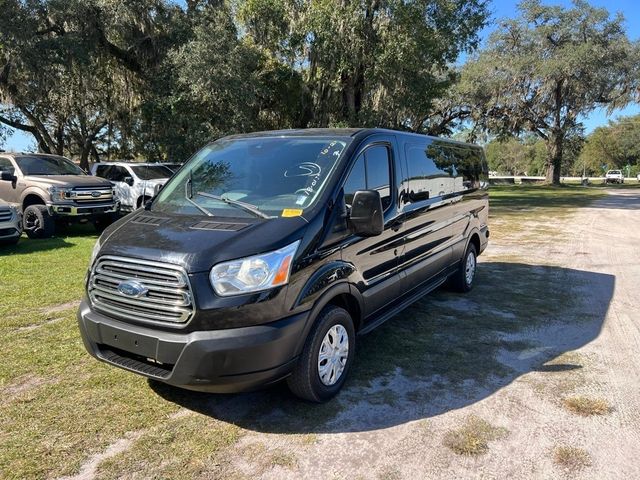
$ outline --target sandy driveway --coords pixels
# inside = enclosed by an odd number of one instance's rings
[[[365,387],[350,387],[346,393],[350,403],[327,421],[311,439],[266,431],[278,425],[278,415],[286,425],[286,411],[273,410],[273,421],[242,438],[240,446],[261,456],[274,448],[291,456],[284,466],[265,466],[245,455],[232,467],[247,475],[268,478],[528,478],[640,478],[640,191],[615,190],[603,199],[579,211],[553,228],[559,229],[556,242],[539,239],[532,243],[517,237],[488,250],[481,266],[498,276],[512,263],[542,269],[550,265],[563,267],[562,284],[571,297],[584,298],[578,304],[549,302],[550,323],[505,336],[528,341],[528,349],[499,351],[499,360],[510,365],[517,373],[481,382],[468,380],[468,388],[445,391],[435,396],[415,394],[432,390],[432,384],[440,380],[425,373],[424,378],[408,378],[398,371]],[[476,456],[460,455],[445,446],[447,435],[468,424],[471,414],[506,432],[488,443],[488,452]],[[609,414],[584,417],[566,410],[563,399],[577,397],[606,400],[612,410]],[[446,302],[464,310],[466,300],[438,293],[426,301],[429,309]],[[558,447],[569,453],[564,467],[555,457]],[[211,406],[213,416],[231,406],[225,402]],[[381,389],[391,393],[386,400],[368,398]],[[253,423],[241,421],[241,414],[236,418],[244,428],[252,429]],[[492,288],[500,288],[500,281],[494,278]],[[532,228],[549,221],[532,221]],[[482,305],[482,298],[475,297],[471,300]]]
[[[227,451],[224,460],[201,471],[203,478],[335,479],[510,478],[640,478],[640,191],[612,190],[607,197],[560,220],[530,217],[525,228],[512,231],[507,220],[495,220],[496,238],[482,258],[477,287],[467,296],[438,290],[361,340],[353,377],[337,400],[321,406],[309,406],[292,399],[283,386],[251,394],[223,396],[177,394],[174,390],[154,387],[160,395],[183,406],[183,413],[197,412],[242,427],[241,439]],[[571,402],[587,407],[580,415]]]

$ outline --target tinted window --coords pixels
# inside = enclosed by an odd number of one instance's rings
[[[163,179],[171,177],[174,173],[166,167],[161,165],[144,165],[142,166],[133,166],[131,167],[134,173],[142,180]]]
[[[461,144],[455,144],[439,141],[433,141],[427,149],[427,153],[434,161],[438,168],[448,173],[453,179],[447,186],[447,192],[457,192],[480,187],[480,181],[484,171],[483,164],[482,152],[480,148]]]
[[[366,190],[366,176],[364,154],[361,154],[356,161],[344,185],[344,194],[345,202],[348,206],[352,204],[354,193],[359,190]]]
[[[63,157],[55,156],[35,156],[20,156],[15,158],[16,163],[24,175],[85,175],[84,171],[70,161]]]
[[[449,173],[437,167],[435,162],[427,153],[428,144],[413,144],[407,145],[405,150],[407,159],[409,187],[409,201],[417,201],[437,197],[445,194],[445,179],[449,177]]]
[[[382,146],[375,146],[368,149],[358,157],[345,183],[344,188],[345,203],[349,206],[352,202],[354,193],[358,190],[376,190],[380,193],[383,207],[385,209],[391,204],[390,173],[390,169],[388,149]]]
[[[109,172],[110,166],[106,165],[98,165],[96,169],[96,174],[94,175],[105,178],[109,179]]]
[[[380,193],[384,210],[390,205],[391,201],[390,176],[389,159],[388,148],[381,146],[376,146],[365,150],[367,189],[376,190]]]
[[[107,175],[109,180],[116,182],[123,182],[126,177],[131,177],[131,174],[127,170],[127,169],[121,166],[117,166],[113,165],[108,171]]]
[[[409,177],[409,201],[417,201],[441,196],[479,187],[483,171],[482,153],[480,148],[438,140],[434,140],[427,145],[408,145],[406,149]]]
[[[9,159],[5,158],[0,158],[0,171],[5,171],[14,174],[15,169],[13,165]]]

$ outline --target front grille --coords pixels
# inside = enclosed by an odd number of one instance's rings
[[[11,210],[7,208],[2,208],[4,209],[0,209],[0,222],[3,222],[10,221],[13,215]]]
[[[113,203],[113,187],[98,186],[100,187],[77,187],[72,190],[71,197],[78,205],[87,204],[89,203],[94,204]]]
[[[149,322],[185,323],[192,317],[194,310],[191,290],[186,272],[179,266],[124,257],[104,256],[99,257],[91,273],[88,290],[89,297],[95,309],[108,315],[125,320],[135,320]],[[133,280],[145,287],[145,292],[137,297],[126,295],[119,290],[119,285],[128,280]]]

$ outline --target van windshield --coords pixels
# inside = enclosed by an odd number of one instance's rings
[[[347,137],[334,138],[326,137],[275,137],[224,139],[211,143],[198,152],[163,188],[152,206],[152,210],[170,213],[235,217],[256,216],[266,217],[281,216],[297,216],[313,205],[325,187],[329,178],[351,139]]]

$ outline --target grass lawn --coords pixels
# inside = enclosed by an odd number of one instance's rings
[[[90,227],[75,227],[59,238],[36,241],[25,238],[15,247],[0,247],[0,347],[3,353],[0,374],[0,478],[43,478],[77,474],[84,464],[85,472],[107,479],[138,471],[138,478],[216,476],[218,466],[225,463],[225,453],[243,434],[243,428],[227,421],[185,411],[171,397],[179,394],[197,400],[210,397],[184,392],[161,396],[142,378],[95,361],[84,350],[76,327],[75,310],[82,293],[87,263],[97,236]],[[405,312],[402,322],[389,323],[363,339],[349,387],[369,384],[400,367],[406,375],[437,374],[451,383],[485,379],[488,375],[509,375],[508,370],[494,358],[498,349],[521,349],[527,347],[516,342],[507,345],[491,336],[493,331],[515,331],[520,327],[511,321],[523,298],[530,302],[529,316],[541,319],[544,296],[566,280],[555,272],[542,270],[537,277],[529,279],[525,290],[517,281],[504,287],[518,293],[516,302],[504,294],[497,296],[488,279],[497,272],[483,272],[476,294],[459,301],[472,303],[488,298],[499,304],[502,315],[488,315],[473,324],[462,321],[470,309],[457,309],[451,293],[438,292],[430,303],[421,300]],[[599,188],[516,186],[491,189],[492,235],[499,237],[533,215],[564,215],[604,194]],[[290,416],[269,427],[286,429],[292,421],[317,426],[330,419],[349,402],[349,388],[341,399],[322,406],[304,405],[278,390],[262,394],[250,414],[259,423],[262,414],[273,410],[275,401]],[[96,456],[110,446],[123,449],[101,463]],[[380,391],[380,402],[394,402],[393,392]],[[428,401],[419,391],[415,400]],[[397,351],[407,352],[398,359]]]

